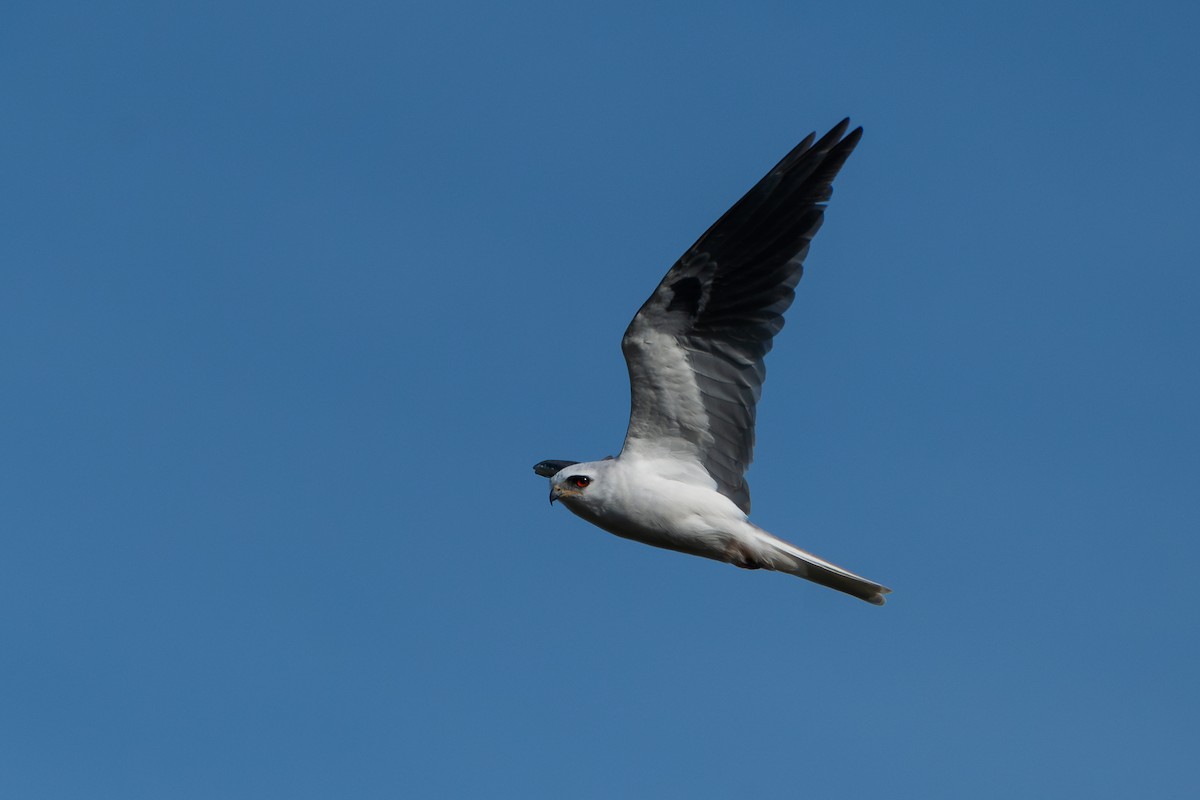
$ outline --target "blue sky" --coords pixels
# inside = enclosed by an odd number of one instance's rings
[[[16,3],[0,28],[0,217],[0,365],[0,793],[9,798],[824,797],[960,798],[1188,796],[1196,792],[1198,492],[1200,115],[1194,3],[889,4],[225,3],[174,3]],[[787,576],[742,571],[613,538],[546,503],[546,484],[529,470],[540,458],[595,458],[619,451],[629,400],[618,340],[628,320],[678,254],[795,142],[850,115],[867,133],[842,174],[787,324],[770,358],[751,481],[758,524],[896,590],[882,610]]]

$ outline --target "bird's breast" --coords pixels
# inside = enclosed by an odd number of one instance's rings
[[[589,522],[615,535],[655,546],[711,557],[724,552],[728,536],[745,524],[745,516],[732,501],[711,488],[670,479],[646,471],[630,470],[628,474],[609,481],[605,492],[584,498],[572,498],[564,503],[572,512]]]

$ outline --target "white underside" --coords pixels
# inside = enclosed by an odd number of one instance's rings
[[[626,452],[619,458],[590,466],[604,465],[599,479],[582,495],[562,497],[564,504],[575,514],[615,535],[652,545],[752,568],[765,568],[811,578],[810,566],[818,567],[869,587],[881,586],[817,557],[753,525],[733,501],[718,492],[715,483],[699,464],[687,458],[675,458],[665,455],[648,458]]]

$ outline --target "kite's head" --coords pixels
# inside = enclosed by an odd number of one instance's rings
[[[611,459],[597,462],[544,461],[535,466],[535,471],[544,475],[557,465],[557,470],[550,474],[550,499],[551,505],[557,500],[562,500],[570,506],[575,505],[570,501],[585,501],[596,492],[596,486],[609,466],[613,463]]]
[[[556,476],[551,480],[550,499],[551,505],[556,500],[583,497],[596,478],[581,465],[573,465]]]

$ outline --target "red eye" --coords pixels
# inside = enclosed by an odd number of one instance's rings
[[[568,478],[568,482],[581,489],[586,487],[590,484],[591,480],[588,476],[573,476]]]

